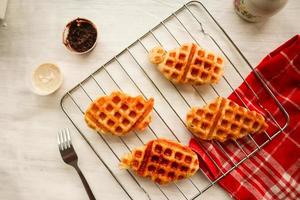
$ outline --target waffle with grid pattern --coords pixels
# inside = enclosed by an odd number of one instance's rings
[[[159,184],[165,184],[187,178],[195,174],[199,167],[199,163],[197,155],[188,147],[176,142],[165,139],[159,138],[160,139],[153,140],[149,142],[144,146],[135,149],[130,153],[123,156],[120,163],[120,167],[124,169],[128,169],[130,168],[140,176],[149,178],[153,181]]]
[[[89,107],[85,113],[85,120],[88,126],[99,132],[104,133],[111,133],[114,135],[122,136],[128,133],[133,130],[143,130],[147,127],[151,120],[151,114],[153,107],[154,102],[153,98],[146,100],[141,96],[132,97],[124,93],[120,92],[113,92],[108,96],[103,96],[94,101]]]
[[[263,116],[257,112],[248,110],[245,108],[228,99],[221,97],[217,97],[214,101],[207,105],[202,108],[193,107],[187,114],[187,125],[189,130],[197,137],[204,140],[212,140],[214,139],[223,142],[229,139],[235,140],[243,137],[249,134],[260,133],[267,129],[268,127]]]
[[[175,83],[205,84],[210,83],[217,83],[223,74],[223,66],[224,62],[223,58],[212,52],[210,52],[193,43],[186,43],[175,49],[171,50],[167,52],[161,47],[156,47],[152,49],[149,53],[149,58],[151,63],[157,64],[160,72],[168,79]]]

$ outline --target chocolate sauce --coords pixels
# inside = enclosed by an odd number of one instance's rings
[[[90,21],[80,18],[78,18],[68,24],[67,26],[69,30],[67,37],[67,42],[70,47],[74,50],[78,52],[84,52],[92,48],[96,41],[97,37],[97,31]]]

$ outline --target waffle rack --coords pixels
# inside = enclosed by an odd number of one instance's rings
[[[60,102],[63,111],[96,155],[125,193],[129,199],[195,199],[202,194],[268,143],[288,126],[289,117],[283,106],[276,98],[264,79],[252,66],[228,35],[201,2],[191,1],[184,5],[141,37],[134,42],[65,94]],[[207,156],[212,160],[213,164],[220,173],[219,177],[211,178],[201,169],[194,177],[165,186],[161,186],[139,177],[128,170],[119,170],[118,165],[121,155],[130,152],[133,148],[141,146],[150,140],[160,137],[169,138],[187,145],[192,134],[186,129],[185,116],[191,106],[202,106],[219,96],[227,96],[233,92],[242,101],[244,106],[249,107],[242,99],[242,95],[234,91],[242,82],[246,83],[258,103],[267,114],[267,120],[275,125],[276,130],[271,132],[264,132],[265,137],[264,141],[257,141],[254,136],[248,136],[241,141],[232,141],[225,143],[212,142],[227,158],[226,162],[232,164],[225,169],[217,162],[213,158],[210,152],[206,151]],[[172,49],[186,42],[195,42],[207,49],[215,51],[224,57],[226,61],[224,68],[225,74],[219,84],[198,86],[192,85],[177,85],[165,79],[148,60],[148,51],[155,46],[160,45],[166,49]],[[99,96],[108,94],[116,90],[120,90],[133,95],[142,95],[147,99],[154,96],[155,102],[151,125],[143,132],[135,132],[124,137],[118,137],[109,135],[97,134],[87,127],[83,119],[83,115],[89,104]],[[277,106],[277,114],[283,116],[285,122],[278,122],[273,115],[273,111],[267,109],[261,105],[259,93],[256,94],[244,78],[253,70],[258,81]],[[228,152],[226,145],[232,145],[244,154],[237,160],[232,158]],[[200,141],[199,144],[206,150],[205,144]],[[252,146],[251,150],[245,148],[246,144]]]

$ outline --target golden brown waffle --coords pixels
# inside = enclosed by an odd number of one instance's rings
[[[141,96],[131,97],[124,93],[120,92],[114,92],[108,96],[104,96],[99,98],[90,105],[85,114],[85,120],[88,125],[89,126],[98,132],[107,133],[109,132],[115,135],[122,136],[133,130],[143,130],[147,127],[151,120],[151,112],[153,108],[154,101],[153,98],[146,100]]]
[[[139,175],[143,177],[149,177],[153,181],[159,184],[165,184],[185,178],[189,177],[195,174],[199,167],[199,162],[196,154],[188,146],[184,146],[179,143],[165,139],[157,139],[147,143],[146,145],[139,148],[134,149],[131,153],[124,155],[122,159],[120,164],[121,168],[131,169]]]
[[[150,61],[154,64],[158,64],[158,69],[162,72],[165,77],[175,83],[182,83],[199,84],[214,83],[218,82],[223,74],[223,65],[224,61],[222,57],[219,56],[212,52],[209,52],[204,49],[193,43],[188,43],[180,46],[180,47],[167,52],[161,47],[156,47],[151,50],[149,54]]]
[[[212,140],[214,139],[223,142],[229,139],[235,140],[243,137],[249,134],[260,133],[267,129],[268,127],[263,116],[257,112],[248,110],[246,108],[242,107],[230,100],[222,97],[217,97],[215,101],[207,105],[202,108],[192,108],[187,115],[187,124],[188,128],[193,134],[201,139],[206,140]]]

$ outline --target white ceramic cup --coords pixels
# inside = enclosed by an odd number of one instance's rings
[[[45,63],[40,65],[32,71],[31,76],[31,87],[34,93],[38,94],[39,95],[48,95],[56,91],[62,84],[63,80],[63,76],[61,72],[61,71],[57,65],[50,63]]]

